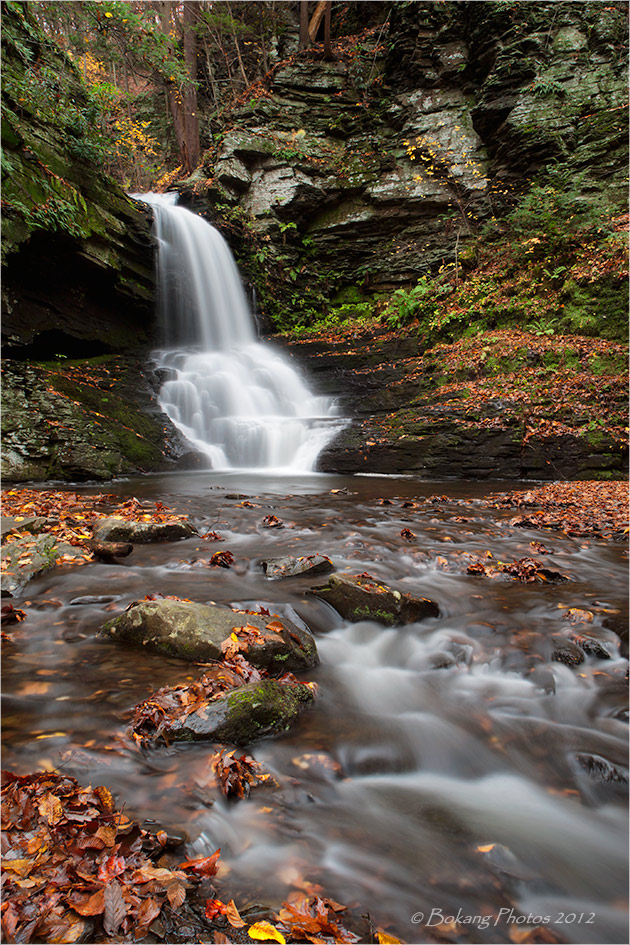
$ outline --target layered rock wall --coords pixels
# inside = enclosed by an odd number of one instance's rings
[[[336,49],[337,60],[326,63],[313,52],[277,65],[265,89],[258,89],[206,157],[205,165],[182,188],[186,200],[240,238],[240,260],[264,294],[268,314],[280,325],[307,323],[333,300],[343,301],[343,289],[360,286],[367,295],[415,282],[421,273],[454,261],[469,236],[487,219],[502,212],[544,166],[559,162],[583,177],[586,198],[602,192],[615,206],[625,206],[623,171],[627,164],[626,52],[627,28],[623,6],[579,3],[465,3],[392,3],[389,22]]]
[[[58,48],[46,41],[23,3],[3,3],[2,53],[3,57],[2,109],[3,179],[2,202],[3,319],[2,334],[5,356],[48,358],[58,353],[75,357],[138,349],[152,335],[154,275],[150,212],[129,198],[115,182],[102,173],[89,132],[90,104],[72,63]]]

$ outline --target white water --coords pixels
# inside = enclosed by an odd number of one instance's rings
[[[166,348],[156,353],[157,367],[170,371],[158,397],[163,410],[191,444],[208,456],[214,469],[271,469],[305,473],[313,470],[319,454],[343,426],[332,399],[312,394],[287,359],[256,339],[253,321],[234,259],[221,234],[200,217],[175,204],[178,195],[149,193],[137,197],[153,206],[158,252],[159,318]]]

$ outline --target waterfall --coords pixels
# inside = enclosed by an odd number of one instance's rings
[[[328,397],[313,395],[288,360],[268,345],[257,341],[253,320],[235,261],[226,243],[218,231],[199,216],[176,204],[177,194],[147,194],[135,196],[153,207],[155,233],[158,244],[157,260],[159,319],[164,348],[154,354],[159,368],[169,371],[158,396],[162,409],[192,445],[208,456],[214,469],[270,469],[304,473],[313,470],[319,453],[345,424],[338,418],[336,404]]]

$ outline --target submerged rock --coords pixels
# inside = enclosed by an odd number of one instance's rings
[[[439,616],[440,612],[437,603],[425,598],[418,598],[405,594],[381,584],[368,575],[331,575],[326,585],[311,588],[314,595],[326,601],[338,611],[343,618],[351,621],[372,620],[389,626],[409,624],[426,618]]]
[[[317,648],[313,636],[286,618],[272,617],[187,601],[165,599],[154,601],[143,601],[132,604],[124,613],[103,625],[99,631],[99,637],[142,645],[174,657],[191,661],[208,662],[224,659],[226,649],[244,653],[251,664],[272,674],[305,670],[318,662]],[[240,628],[249,628],[239,634]]]
[[[262,559],[260,563],[267,577],[278,578],[302,575],[311,575],[327,573],[334,570],[334,566],[330,558],[323,555],[316,554],[302,557],[285,556],[277,558]]]
[[[284,684],[270,678],[239,687],[218,698],[181,720],[175,720],[168,726],[168,736],[175,740],[207,740],[239,745],[245,745],[261,738],[287,730],[293,723],[299,714],[313,699],[313,692],[307,685],[300,683]]]
[[[594,633],[588,634],[580,633],[576,631],[568,631],[567,636],[570,641],[581,649],[586,654],[601,659],[607,660],[611,659],[611,653],[606,647],[605,642],[597,638]]]
[[[99,542],[115,542],[148,543],[166,541],[177,541],[198,535],[196,528],[189,522],[185,521],[150,522],[130,521],[113,516],[97,521],[93,526],[93,535],[95,540]]]
[[[554,634],[551,638],[552,653],[551,657],[553,661],[560,662],[570,667],[577,666],[584,662],[585,656],[581,648],[574,642],[559,634]]]

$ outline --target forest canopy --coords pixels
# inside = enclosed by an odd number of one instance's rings
[[[140,2],[97,0],[50,2],[29,3],[29,8],[47,37],[61,46],[82,76],[88,97],[81,128],[109,172],[125,186],[139,189],[154,186],[175,168],[188,173],[198,165],[202,149],[209,146],[224,124],[226,115],[269,70],[296,43],[295,25],[299,11],[300,23],[299,48],[304,48],[321,35],[326,51],[330,49],[331,3],[240,2],[203,0]],[[386,20],[390,4],[362,4],[362,18]],[[41,94],[60,77],[46,75],[32,63],[33,83]],[[340,29],[353,27],[353,3],[335,13],[335,22]]]

